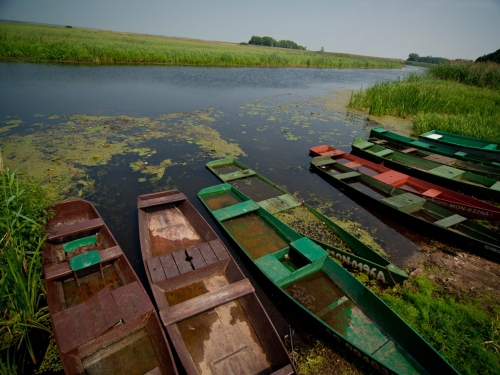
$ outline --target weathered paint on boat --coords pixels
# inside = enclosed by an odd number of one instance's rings
[[[346,153],[331,146],[323,145],[314,147],[310,149],[310,154],[314,156],[330,156],[333,160],[359,172],[424,198],[429,201],[468,218],[494,221],[500,219],[500,208],[488,203],[456,192],[442,187],[390,169],[381,165],[366,160],[351,154]]]
[[[497,142],[471,137],[435,130],[433,130],[419,135],[419,139],[424,140],[429,143],[442,146],[457,151],[465,152],[479,156],[495,162],[500,162],[500,144]]]
[[[423,140],[418,140],[395,133],[389,131],[380,127],[373,127],[370,132],[370,138],[389,142],[381,144],[386,147],[415,156],[435,161],[442,160],[438,162],[479,174],[487,177],[500,180],[500,163],[496,163],[486,159],[461,151],[457,151],[428,143]],[[398,147],[395,145],[401,145]]]
[[[231,374],[290,375],[297,374],[286,350],[249,281],[244,275],[217,235],[182,193],[178,189],[139,196],[138,202],[139,227],[142,255],[147,276],[164,325],[187,374],[194,375]]]
[[[453,243],[465,250],[473,252],[498,262],[500,258],[500,235],[496,232],[488,229],[460,215],[456,214],[420,197],[363,174],[333,160],[328,156],[320,156],[312,159],[311,166],[314,171],[334,185],[343,189],[348,193],[370,205],[376,210],[389,216],[396,221],[410,223],[415,230],[420,229],[427,235],[434,235],[447,242]]]
[[[273,289],[284,297],[285,302],[293,311],[296,318],[307,320],[311,325],[329,334],[332,338],[376,369],[385,374],[415,374],[436,373],[457,374],[456,370],[436,351],[381,300],[360,282],[329,257],[328,253],[308,238],[299,234],[252,201],[238,202],[217,210],[212,210],[206,201],[219,194],[225,194],[228,184],[202,189],[198,195],[207,208],[249,260],[268,280]]]
[[[267,198],[256,202],[259,206],[274,214],[282,211],[291,210],[300,205],[304,205],[310,213],[322,221],[322,222],[332,234],[339,237],[350,249],[352,253],[343,250],[323,243],[320,244],[348,268],[366,272],[368,276],[384,283],[393,284],[402,282],[408,278],[407,274],[368,246],[342,228],[330,219],[290,194],[285,190],[247,167],[240,162],[232,158],[227,158],[207,163],[207,167],[223,181],[228,181],[228,186],[222,185],[218,188],[225,191],[226,195],[218,194],[226,200],[232,195],[238,201],[247,201],[251,199]],[[248,184],[238,184],[247,190],[247,195],[235,188],[230,188],[235,181],[246,179],[249,176],[266,185],[264,196],[248,188]],[[229,172],[220,174],[220,170]],[[235,203],[231,199],[228,203]]]
[[[42,250],[47,298],[54,335],[65,374],[124,374],[133,375],[154,374],[174,375],[177,371],[167,339],[152,303],[125,255],[95,208],[90,202],[78,199],[58,203],[49,208],[54,214],[47,224],[47,237]],[[71,268],[70,261],[86,254],[91,254],[99,261],[91,267]]]
[[[401,152],[391,150],[379,145],[366,141],[362,138],[356,138],[352,144],[352,153],[390,168],[413,176],[423,180],[443,186],[466,194],[484,199],[492,199],[500,202],[500,181],[428,160],[423,160]]]

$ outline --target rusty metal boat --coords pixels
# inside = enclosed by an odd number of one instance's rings
[[[77,199],[58,203],[49,208],[55,213],[47,225],[47,237],[42,251],[47,297],[53,331],[65,374],[83,374],[172,375],[177,374],[170,347],[153,305],[134,271],[117,242],[93,205],[87,201]]]

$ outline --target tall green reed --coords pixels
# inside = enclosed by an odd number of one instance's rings
[[[45,221],[47,215],[44,208],[47,203],[45,196],[40,186],[31,181],[20,181],[20,176],[15,172],[7,169],[0,173],[0,266],[2,274],[0,282],[0,350],[4,353],[25,347],[31,359],[35,362],[34,350],[30,338],[30,333],[34,329],[50,332],[49,316],[47,307],[43,305],[45,301],[45,293],[42,276],[41,247],[44,241],[43,235]],[[1,367],[14,365],[2,361]]]
[[[485,87],[493,89],[500,90],[500,64],[491,62],[479,63],[462,61],[443,64],[432,65],[429,70],[430,74],[434,77],[440,79],[453,81],[480,87]]]

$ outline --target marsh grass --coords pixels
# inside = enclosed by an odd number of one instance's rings
[[[439,64],[430,66],[430,73],[433,77],[444,80],[449,80],[479,87],[485,87],[497,90],[500,90],[500,65],[496,63],[492,62],[477,63],[461,61],[462,62],[454,62],[443,64]]]
[[[152,63],[178,65],[231,66],[299,67],[342,68],[400,68],[404,65],[401,60],[360,56],[344,54],[311,52],[295,50],[188,39],[74,28],[5,22],[0,22],[0,58],[23,59],[43,61],[59,61],[101,63]]]
[[[34,351],[30,338],[30,333],[35,329],[50,332],[50,326],[47,307],[43,306],[45,299],[45,292],[42,280],[41,246],[44,240],[43,236],[46,213],[44,208],[47,202],[40,186],[31,181],[21,181],[17,173],[7,169],[0,173],[0,266],[2,274],[0,282],[0,356],[0,372],[7,371],[16,367],[15,358],[20,357],[18,352],[15,356],[11,356],[12,351],[16,352],[21,348],[25,348],[34,363],[35,361]]]
[[[405,283],[404,287],[399,286],[382,291],[380,295],[401,317],[421,335],[462,374],[500,374],[500,358],[498,350],[500,342],[500,306],[489,307],[494,311],[489,311],[479,300],[466,297],[459,301],[446,295],[438,285],[424,276],[419,275]]]
[[[413,74],[404,79],[393,81],[378,82],[372,87],[353,93],[350,98],[349,107],[368,110],[370,114],[379,116],[388,115],[405,118],[411,118],[413,122],[413,132],[417,135],[430,130],[436,129],[479,138],[484,138],[494,141],[500,141],[500,91],[487,88],[482,88],[451,81],[436,79],[430,74]]]

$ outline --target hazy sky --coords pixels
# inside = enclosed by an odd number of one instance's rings
[[[407,59],[409,53],[417,53],[422,56],[475,59],[479,56],[493,52],[500,48],[500,0],[301,0],[82,0],[0,0],[0,19],[68,25],[101,29],[232,42],[248,41],[252,35],[270,36],[276,39],[290,39],[310,50],[318,50],[322,47],[327,51]]]

